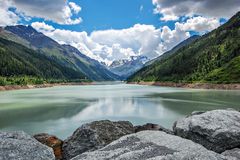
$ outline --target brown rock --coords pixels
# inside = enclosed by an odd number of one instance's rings
[[[61,160],[62,158],[62,147],[63,141],[55,136],[44,133],[40,133],[42,134],[38,134],[34,135],[34,138],[39,141],[39,142],[52,148],[54,152],[55,156],[57,160]]]

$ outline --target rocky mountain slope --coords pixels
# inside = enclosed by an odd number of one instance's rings
[[[128,79],[128,81],[158,81],[162,82],[166,81],[173,82],[200,82],[223,83],[240,83],[240,39],[239,41],[240,33],[240,12],[234,16],[226,23],[218,28],[187,45],[178,49],[176,53],[168,57],[155,62],[150,65],[145,67],[135,74]]]
[[[52,39],[37,31],[30,26],[16,25],[18,26],[8,26],[3,29],[2,30],[0,35],[1,37],[9,40],[14,41],[39,52],[42,54],[68,68],[70,68],[76,71],[81,72],[89,79],[96,81],[115,80],[119,77],[110,72],[106,67],[102,65],[98,62],[86,56],[79,51],[75,48],[71,46],[67,45],[61,45]]]
[[[142,68],[147,61],[149,61],[149,59],[145,56],[131,56],[130,59],[125,59],[113,61],[111,65],[108,67],[111,72],[115,73],[115,74],[120,76],[123,81],[133,74]]]

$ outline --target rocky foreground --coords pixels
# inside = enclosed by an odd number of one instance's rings
[[[225,110],[216,110],[205,112],[194,112],[190,115],[182,119],[175,122],[173,126],[173,130],[169,130],[155,124],[148,124],[141,126],[134,126],[129,122],[125,121],[113,122],[107,120],[94,122],[82,125],[70,137],[63,141],[54,136],[46,134],[39,134],[31,136],[21,131],[15,132],[0,132],[0,160],[52,160],[56,159],[61,160],[109,160],[113,159],[120,160],[201,160],[240,160],[240,112],[232,109]]]

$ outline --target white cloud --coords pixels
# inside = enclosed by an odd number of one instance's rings
[[[36,17],[43,18],[46,20],[50,20],[59,24],[77,24],[82,22],[82,21],[81,17],[76,18],[72,18],[73,15],[77,15],[80,11],[81,7],[76,4],[72,2],[67,3],[67,1],[61,0],[50,0],[52,1],[46,0],[5,0],[7,1],[11,1],[12,3],[12,7],[16,7],[16,11],[21,14],[30,17]]]
[[[11,4],[10,1],[2,0],[0,0],[0,26],[13,25],[17,24],[18,20],[19,22],[19,17],[13,12],[9,11],[8,9]]]
[[[184,16],[188,16],[192,17],[194,15],[200,15],[205,17],[222,18],[229,18],[234,15],[234,14],[240,10],[240,1],[238,0],[152,0],[152,2],[156,7],[155,11],[153,12],[157,13],[162,14],[162,16],[161,20],[167,20],[165,21],[172,20],[177,20],[179,17]]]
[[[33,27],[37,30],[41,32],[52,31],[54,30],[54,27],[45,23],[46,22],[34,22],[30,25]]]
[[[111,30],[94,31],[89,35],[85,32],[78,32],[74,31],[57,29],[51,30],[51,27],[45,23],[41,25],[39,21],[39,23],[33,23],[32,26],[38,30],[62,44],[69,44],[77,48],[84,54],[99,61],[102,61],[109,64],[114,60],[129,58],[131,56],[145,55],[150,58],[154,58],[158,56],[168,50],[169,50],[177,44],[189,37],[190,35],[189,33],[184,31],[177,28],[173,30],[166,26],[160,29],[156,29],[153,25],[147,25],[137,24],[130,28],[118,30],[111,29]]]
[[[184,31],[194,31],[204,33],[212,30],[220,26],[220,23],[218,19],[214,18],[207,18],[199,16],[198,17],[194,17],[189,19],[184,23],[182,23],[176,22],[176,27]]]
[[[77,5],[77,4],[73,2],[69,2],[69,5],[71,9],[76,13],[74,14],[78,14],[81,10],[81,7]]]
[[[186,39],[190,37],[190,33],[188,32],[186,32],[180,29],[176,26],[174,30],[171,30],[168,26],[164,26],[162,29],[161,37],[162,41],[163,42],[159,44],[158,48],[158,52],[163,53],[169,50],[175,46],[179,43]]]
[[[90,38],[94,41],[102,45],[108,45],[106,46],[111,47],[116,44],[120,44],[121,48],[128,49],[128,48],[132,49],[136,56],[137,55],[146,55],[151,58],[157,56],[155,51],[154,50],[160,42],[161,40],[160,36],[161,32],[160,29],[156,29],[154,26],[150,25],[145,25],[137,24],[132,27],[127,29],[117,30],[113,30],[95,31],[91,33]]]

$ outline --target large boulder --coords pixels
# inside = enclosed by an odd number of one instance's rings
[[[54,160],[55,158],[54,154],[52,149],[42,144],[32,137],[24,132],[20,131],[16,132],[0,132],[0,160]]]
[[[129,122],[125,121],[113,122],[106,120],[102,121],[97,121],[83,125],[74,132],[72,136],[65,140],[63,144],[63,155],[64,159],[70,159],[84,152],[88,151],[92,151],[103,147],[115,140],[116,140],[125,135],[129,134],[134,133],[134,129],[133,125]]]
[[[61,160],[62,158],[62,147],[63,141],[55,136],[44,133],[42,133],[34,135],[34,138],[39,141],[39,142],[52,148],[54,152],[55,156],[57,160]]]
[[[189,139],[206,147],[206,148],[214,151],[220,153],[226,150],[235,148],[240,146],[240,112],[230,109],[226,110],[217,110],[209,111],[204,113],[196,114],[191,115],[176,122],[173,128],[175,135],[181,136],[181,137]]]
[[[147,123],[147,124],[135,126],[134,129],[135,127],[135,131],[136,133],[141,131],[150,130],[157,131],[161,131],[165,132],[169,134],[173,134],[173,131],[172,131],[161,126],[157,124]]]
[[[112,159],[117,160],[154,160],[186,160],[229,160],[224,156],[214,152],[208,150],[202,146],[191,141],[177,136],[171,135],[161,131],[144,131],[125,136],[115,141],[103,148],[96,151],[84,153],[73,158],[72,160],[108,160]]]

